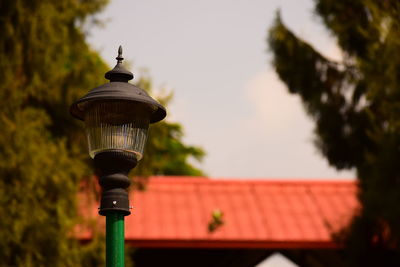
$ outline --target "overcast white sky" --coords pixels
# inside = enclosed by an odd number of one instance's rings
[[[174,92],[174,100],[168,108],[168,120],[181,122],[185,130],[185,142],[203,147],[208,154],[200,166],[210,177],[233,178],[354,178],[354,172],[335,172],[319,154],[313,144],[313,123],[305,114],[298,97],[288,94],[284,84],[279,81],[270,64],[271,57],[266,42],[267,32],[279,7],[284,21],[294,32],[311,43],[324,54],[336,59],[340,59],[340,51],[313,13],[313,2],[309,0],[200,0],[138,0],[134,1],[112,0],[110,4],[99,16],[105,23],[104,27],[91,28],[88,40],[94,49],[98,50],[110,66],[114,66],[118,45],[123,44],[125,59],[134,66],[129,70],[136,74],[147,68],[157,90],[164,87]]]

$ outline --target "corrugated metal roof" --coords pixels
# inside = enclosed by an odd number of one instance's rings
[[[355,181],[311,180],[306,181],[292,180],[223,180],[187,177],[150,177],[145,191],[130,191],[130,197],[133,208],[131,216],[126,217],[125,236],[127,242],[139,247],[193,247],[276,248],[333,248],[337,246],[331,239],[332,233],[347,225],[358,206],[356,195],[357,187]],[[207,227],[212,220],[212,213],[217,210],[222,211],[224,223],[212,232]]]

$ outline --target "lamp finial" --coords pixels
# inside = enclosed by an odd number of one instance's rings
[[[133,74],[129,71],[124,68],[122,64],[122,60],[124,59],[122,56],[122,46],[120,45],[118,49],[118,56],[116,57],[117,63],[113,69],[109,71],[105,74],[105,78],[111,81],[112,82],[118,81],[119,82],[127,82],[132,79],[133,79]]]
[[[117,59],[117,63],[122,63],[122,61],[124,58],[122,56],[122,52],[123,52],[121,44],[118,49],[118,55],[116,59]]]

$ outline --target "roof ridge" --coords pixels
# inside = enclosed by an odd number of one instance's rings
[[[154,183],[189,183],[193,184],[204,183],[210,184],[229,183],[233,183],[238,184],[242,183],[255,184],[289,184],[293,185],[300,184],[356,184],[358,180],[332,179],[333,178],[325,179],[313,179],[309,178],[305,179],[299,179],[295,178],[287,179],[269,178],[261,179],[250,179],[242,178],[238,179],[230,178],[209,178],[205,177],[183,176],[149,176],[149,182]]]

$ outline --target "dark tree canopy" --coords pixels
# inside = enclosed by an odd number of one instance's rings
[[[96,51],[91,50],[86,42],[83,27],[89,21],[94,19],[93,15],[105,6],[107,0],[87,0],[83,1],[67,0],[50,1],[46,0],[2,0],[0,4],[0,72],[0,211],[0,266],[96,266],[102,263],[104,259],[103,241],[82,245],[72,238],[71,232],[77,222],[82,222],[77,213],[76,206],[77,193],[82,180],[91,176],[93,171],[87,152],[87,146],[81,122],[74,119],[69,115],[69,105],[90,89],[106,82],[103,75],[109,69]],[[144,175],[155,173],[192,175],[202,173],[187,161],[191,156],[200,160],[204,153],[200,148],[185,145],[182,141],[182,129],[180,124],[164,122],[150,130],[149,145],[142,166],[135,174]],[[149,83],[142,80],[140,85],[148,86],[144,89],[151,89]]]
[[[338,62],[329,59],[292,33],[284,24],[278,14],[275,22],[269,32],[268,42],[273,54],[273,64],[281,80],[287,85],[289,92],[300,96],[308,114],[315,121],[315,144],[331,165],[339,169],[356,169],[359,181],[359,197],[362,207],[349,228],[341,233],[347,248],[347,263],[353,266],[400,266],[400,84],[400,2],[396,0],[371,1],[367,0],[315,0],[315,12],[335,38],[343,53],[343,59]]]

